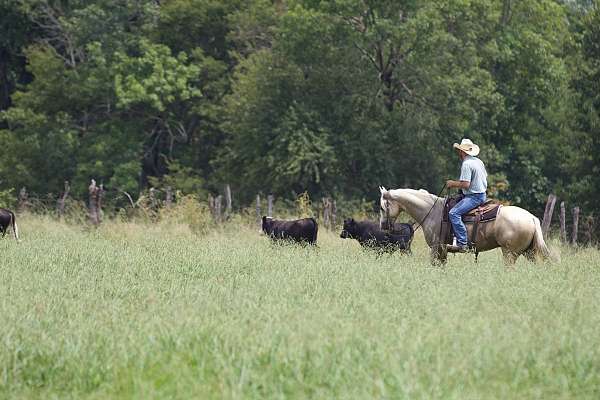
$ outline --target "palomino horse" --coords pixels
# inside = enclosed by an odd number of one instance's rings
[[[514,206],[502,206],[499,211],[495,220],[479,224],[476,247],[479,252],[501,247],[506,264],[514,264],[519,255],[524,255],[531,261],[538,259],[545,260],[550,258],[550,252],[544,241],[539,219],[524,209]],[[401,211],[405,211],[422,226],[425,239],[431,250],[432,263],[445,262],[447,257],[447,251],[440,237],[441,225],[445,198],[438,197],[424,190],[402,189],[388,190],[380,186],[381,198],[380,224],[382,228],[395,220]],[[467,224],[467,230],[470,238],[472,231],[472,224]]]

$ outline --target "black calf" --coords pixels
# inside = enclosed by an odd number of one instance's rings
[[[7,232],[9,227],[12,226],[14,236],[17,241],[19,240],[18,233],[18,227],[16,223],[16,219],[14,213],[9,210],[4,208],[0,208],[0,232],[3,238]]]
[[[317,221],[313,218],[307,218],[296,220],[285,221],[283,220],[277,220],[264,216],[262,218],[262,230],[275,241],[284,240],[301,243],[316,244],[318,228]]]
[[[389,233],[380,229],[379,223],[370,221],[356,221],[353,219],[345,219],[340,237],[355,239],[364,247],[382,251],[392,251],[400,250],[403,252],[410,253],[410,247],[414,232],[412,225],[404,223],[395,223],[393,231]]]

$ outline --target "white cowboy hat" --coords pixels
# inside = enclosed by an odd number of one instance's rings
[[[472,156],[476,156],[480,153],[480,148],[469,139],[462,139],[461,143],[459,145],[458,143],[454,143],[453,147],[463,151],[467,154]]]

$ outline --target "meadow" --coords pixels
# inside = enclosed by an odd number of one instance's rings
[[[0,242],[0,398],[64,398],[89,399],[124,398],[275,398],[506,399],[600,398],[600,251],[589,248],[574,250],[563,246],[559,263],[535,265],[521,259],[514,268],[504,267],[499,251],[482,253],[478,264],[466,255],[451,256],[446,267],[431,267],[422,238],[417,236],[411,256],[387,255],[380,258],[361,250],[355,241],[339,239],[339,232],[319,231],[319,249],[273,245],[252,226],[238,221],[199,235],[184,224],[105,222],[98,230],[63,223],[44,217],[27,216],[20,221],[21,244],[7,237]]]

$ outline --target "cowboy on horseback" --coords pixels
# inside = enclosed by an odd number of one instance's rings
[[[467,238],[467,230],[462,220],[462,215],[468,212],[486,201],[487,177],[487,173],[483,162],[477,157],[481,149],[469,139],[463,139],[460,144],[454,143],[453,147],[462,161],[461,170],[459,180],[449,180],[445,183],[448,189],[457,188],[462,191],[464,198],[455,205],[449,212],[449,218],[453,227],[456,239],[456,245],[447,245],[448,250],[454,252],[467,252],[469,249]]]

